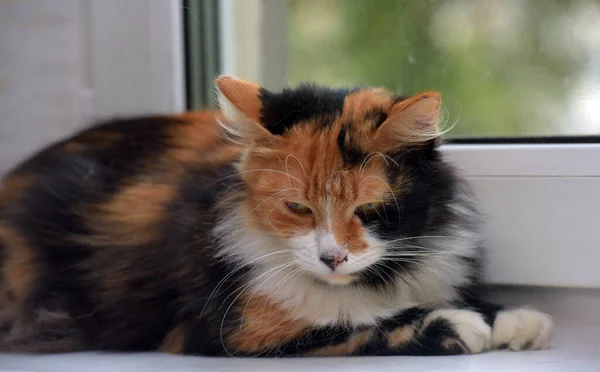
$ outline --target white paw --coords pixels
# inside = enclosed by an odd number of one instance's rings
[[[452,325],[455,331],[468,350],[465,352],[472,353],[480,353],[490,349],[492,336],[492,329],[485,321],[483,317],[479,313],[469,310],[447,309],[435,310],[425,317],[423,324],[425,328],[428,324],[437,319],[445,319]],[[447,341],[441,341],[443,345]]]
[[[521,309],[505,310],[498,313],[493,325],[492,336],[492,344],[494,348],[507,347],[511,350],[516,351],[528,349],[537,350],[543,349],[548,346],[553,326],[553,322],[550,316],[546,314],[532,309],[520,308]]]

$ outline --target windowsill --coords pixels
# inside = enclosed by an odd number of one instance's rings
[[[556,329],[550,349],[544,351],[520,352],[497,351],[479,355],[448,357],[383,357],[296,359],[232,359],[172,356],[158,353],[140,354],[110,354],[88,353],[65,355],[36,356],[0,355],[0,371],[68,372],[103,371],[119,372],[124,371],[219,371],[223,370],[244,371],[332,371],[404,371],[509,371],[575,371],[579,372],[598,371],[600,367],[600,320],[597,315],[600,311],[600,290],[525,288],[514,288],[506,287],[495,290],[493,297],[506,304],[530,304],[555,316]]]

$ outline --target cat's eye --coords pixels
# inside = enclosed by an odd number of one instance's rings
[[[300,215],[307,215],[312,213],[312,210],[308,207],[302,204],[294,202],[285,202],[286,205],[289,210],[294,213]]]
[[[370,202],[372,203],[367,203],[360,206],[355,209],[355,213],[367,214],[375,212],[382,207],[382,203],[378,202]]]

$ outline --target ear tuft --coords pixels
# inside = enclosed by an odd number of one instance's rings
[[[381,151],[387,151],[408,144],[426,143],[438,137],[442,134],[439,129],[439,123],[441,107],[441,95],[437,92],[427,92],[406,99],[395,104],[389,109],[387,120],[380,126],[375,135],[374,142],[374,147]]]
[[[260,123],[261,103],[260,97],[261,91],[261,87],[257,84],[246,81],[230,76],[221,76],[214,81],[219,92],[219,105],[228,123],[222,123],[228,131],[238,137],[251,138],[255,139],[259,136],[271,135]]]

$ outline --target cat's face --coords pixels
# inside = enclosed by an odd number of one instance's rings
[[[247,82],[225,77],[218,80],[223,110],[235,132],[253,140],[240,165],[241,176],[246,185],[247,197],[244,206],[247,217],[256,227],[280,240],[282,250],[288,250],[294,265],[331,284],[347,284],[359,279],[367,273],[377,273],[377,267],[393,260],[393,241],[417,234],[428,213],[426,204],[416,209],[413,200],[419,177],[415,177],[415,164],[423,165],[433,149],[440,102],[438,93],[428,93],[402,100],[383,90],[369,89],[350,91],[335,91],[307,86],[274,94]]]

